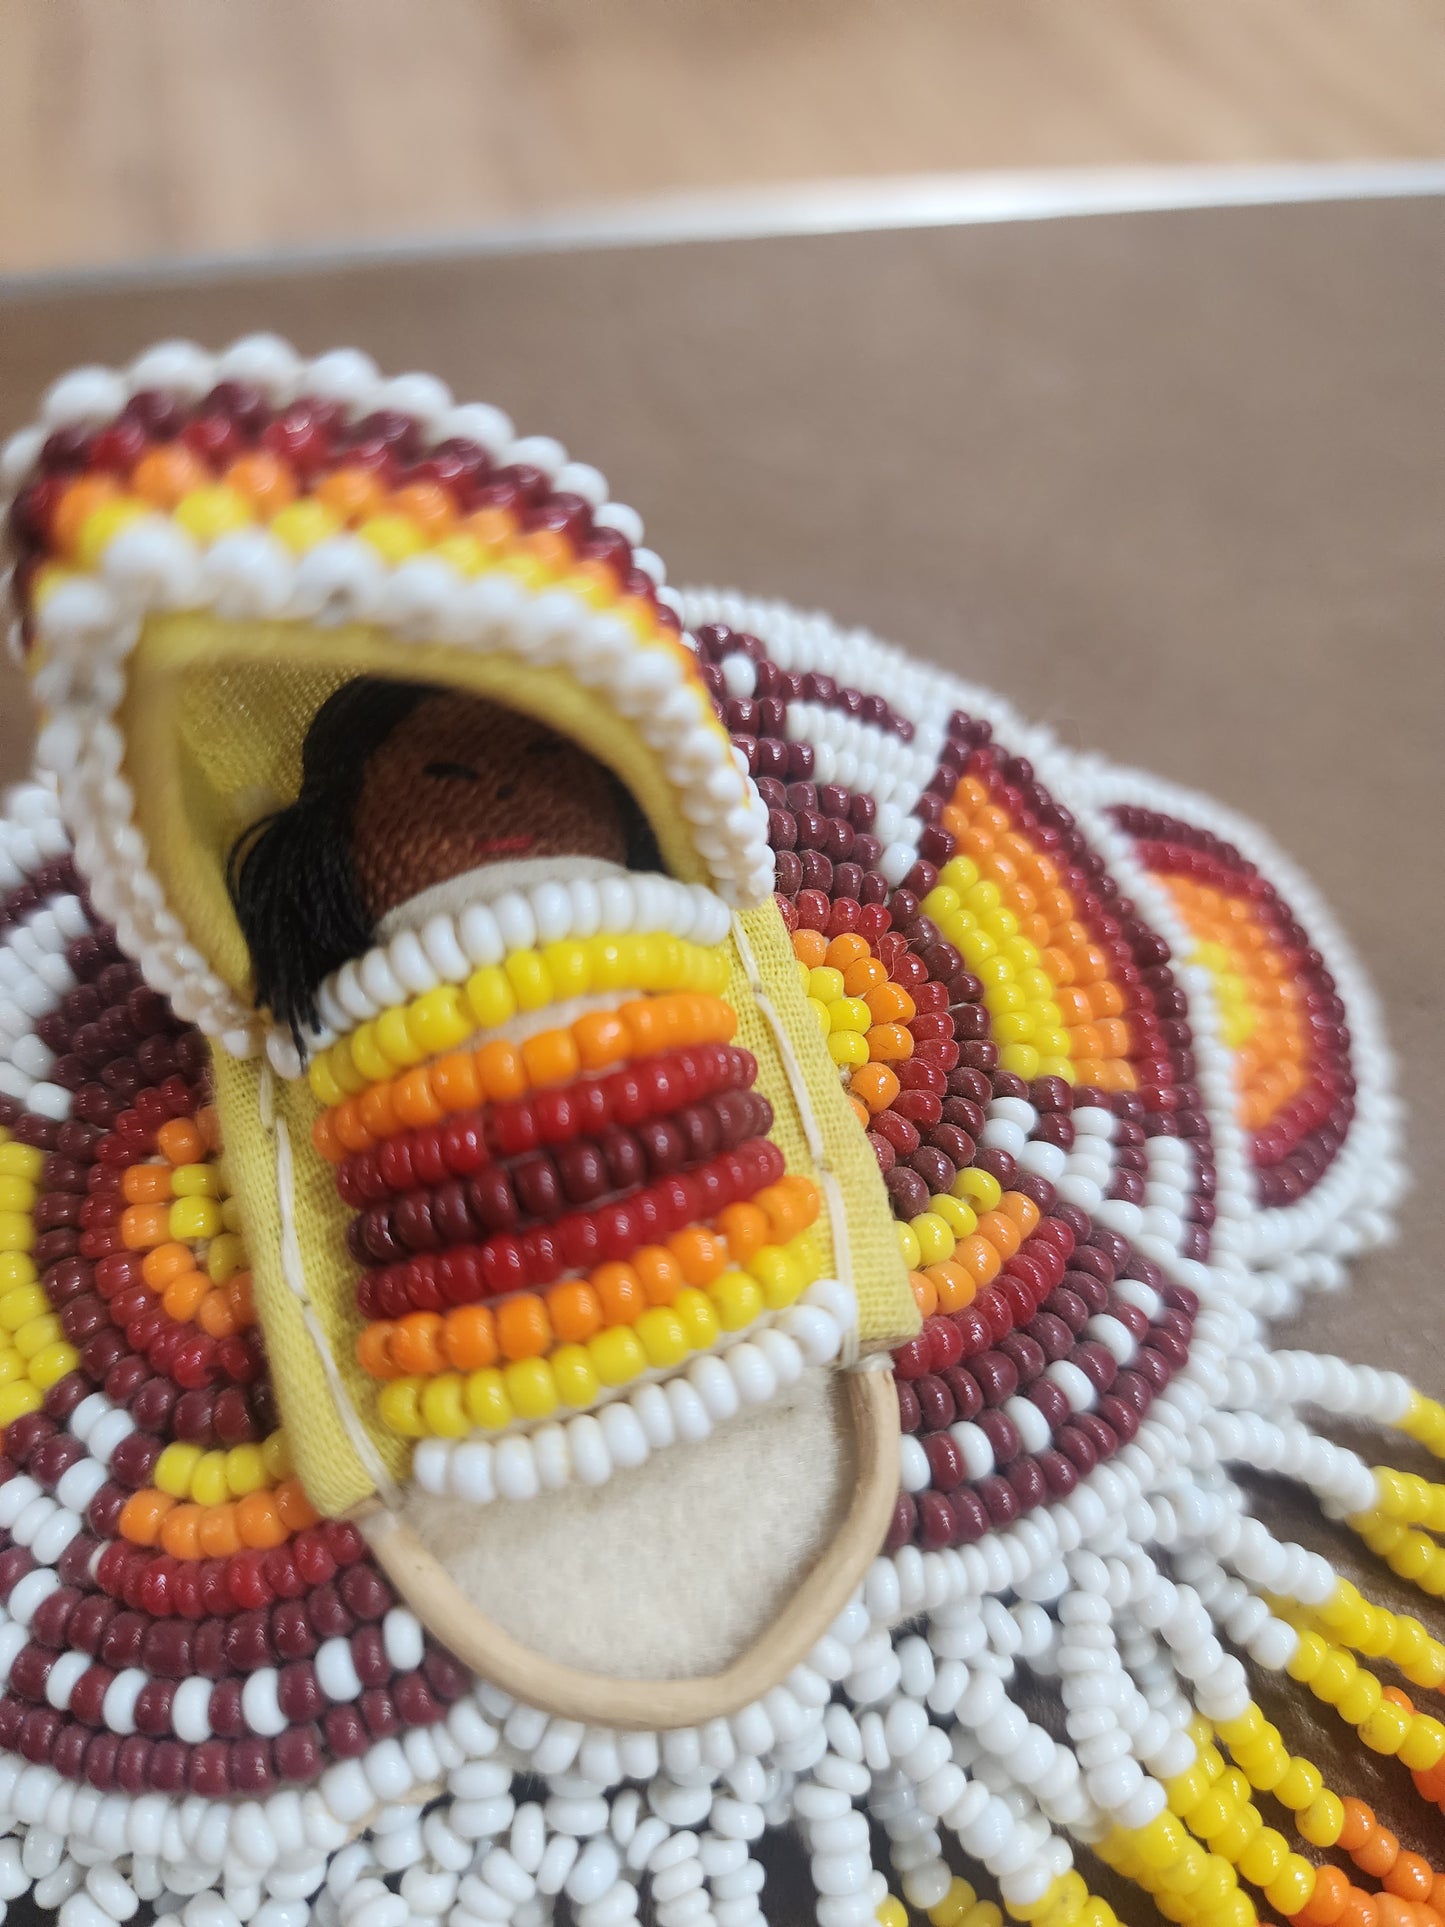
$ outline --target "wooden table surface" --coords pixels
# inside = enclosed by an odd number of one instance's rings
[[[824,0],[423,0],[0,0],[0,257],[2,271],[442,233],[606,198],[773,182],[946,170],[1440,155],[1445,127],[1445,0]]]

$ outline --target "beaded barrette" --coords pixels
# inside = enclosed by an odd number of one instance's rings
[[[170,1922],[544,1924],[563,1895],[581,1927],[627,1927],[648,1894],[662,1927],[747,1927],[763,1917],[762,1835],[792,1823],[811,1857],[820,1927],[903,1927],[904,1903],[939,1927],[1108,1927],[1127,1880],[1180,1922],[1440,1927],[1445,1879],[1421,1853],[1445,1794],[1445,1643],[1261,1522],[1236,1468],[1284,1473],[1428,1595],[1445,1588],[1445,1487],[1365,1461],[1308,1426],[1300,1408],[1376,1422],[1445,1457],[1445,1410],[1398,1377],[1271,1346],[1267,1324],[1385,1235],[1401,1176],[1388,1060],[1371,994],[1322,904],[1259,833],[1193,794],[1065,752],[996,699],[828,620],[714,591],[678,594],[597,471],[420,375],[385,382],[354,352],[310,362],[260,337],[213,357],[185,343],[65,378],[3,456],[18,646],[43,710],[37,772],[0,819],[0,1890],[61,1908],[65,1927],[128,1919],[144,1901]],[[1288,1745],[1270,1677],[1286,1675],[1402,1768],[1399,1832]]]

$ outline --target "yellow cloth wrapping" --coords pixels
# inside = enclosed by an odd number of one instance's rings
[[[692,881],[706,878],[673,789],[635,727],[564,673],[444,645],[400,645],[382,630],[361,626],[327,629],[292,623],[234,623],[201,614],[150,617],[131,668],[124,724],[139,816],[168,896],[198,946],[235,988],[247,987],[246,956],[224,881],[226,852],[244,825],[296,794],[304,732],[319,703],[350,675],[390,674],[484,694],[537,715],[601,757],[623,780],[655,826],[670,871]],[[298,1473],[318,1511],[342,1514],[376,1493],[378,1463],[390,1478],[404,1478],[410,1450],[376,1423],[376,1387],[356,1363],[356,1267],[344,1245],[349,1212],[336,1193],[334,1171],[311,1147],[317,1104],[303,1080],[273,1086],[274,1111],[289,1140],[300,1269],[316,1332],[282,1264],[277,1134],[262,1121],[260,1066],[216,1051],[214,1061],[222,1133],[252,1263],[255,1294],[280,1410]],[[882,1180],[799,985],[789,936],[772,900],[739,918],[762,983],[790,1038],[828,1163],[843,1189],[862,1351],[883,1350],[916,1332],[918,1320]],[[734,943],[729,995],[739,1017],[739,1039],[759,1061],[758,1087],[775,1107],[774,1135],[792,1171],[817,1176],[790,1079]],[[817,1230],[833,1266],[833,1238],[825,1213]]]
[[[323,1513],[341,1514],[375,1493],[376,1481],[337,1406],[334,1382],[282,1263],[282,1170],[277,1132],[263,1121],[260,1065],[214,1052],[218,1109],[228,1169],[240,1208],[275,1391],[296,1468],[314,1505]],[[765,988],[790,1037],[826,1157],[843,1190],[862,1351],[887,1349],[917,1331],[919,1322],[880,1172],[850,1110],[797,978],[791,946],[776,904],[770,901],[740,918]],[[273,1084],[274,1115],[283,1122],[290,1147],[294,1220],[305,1292],[353,1415],[392,1478],[405,1478],[410,1449],[376,1423],[376,1385],[356,1364],[355,1343],[362,1326],[355,1299],[357,1268],[344,1243],[351,1211],[337,1195],[334,1169],[312,1148],[310,1131],[319,1108],[304,1079]],[[793,1172],[817,1177],[801,1114],[770,1026],[753,995],[738,945],[733,943],[728,997],[738,1015],[737,1040],[759,1060],[757,1087],[774,1105],[773,1136]],[[816,1226],[830,1269],[836,1260],[826,1211]]]

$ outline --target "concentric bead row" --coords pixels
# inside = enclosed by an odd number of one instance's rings
[[[620,992],[721,994],[727,985],[728,959],[723,948],[696,946],[663,932],[559,939],[542,948],[522,947],[509,950],[501,962],[478,966],[458,985],[439,984],[409,1001],[386,1008],[311,1061],[307,1074],[314,1094],[324,1103],[335,1103],[335,1091],[388,1078],[426,1059],[455,1049],[478,1030],[497,1031],[517,1017],[588,996]]]
[[[319,1061],[312,1068],[313,1089],[332,1109],[319,1118],[314,1133],[317,1150],[338,1164],[347,1150],[361,1150],[408,1127],[433,1124],[450,1115],[568,1084],[585,1074],[607,1070],[637,1057],[731,1041],[737,1016],[728,1002],[713,994],[673,992],[588,1012],[564,1027],[539,1028],[515,1044],[496,1038],[464,1051],[439,1045],[444,1054],[394,1078],[391,1058],[377,1058],[368,1069],[353,1062],[347,1070],[348,1093]],[[458,992],[430,993],[448,998],[444,1029],[461,1041],[476,1034],[478,1022],[460,1010]]]
[[[408,926],[326,978],[316,993],[325,1030],[311,1037],[313,1055],[356,1027],[446,984],[465,985],[477,971],[502,963],[513,954],[540,950],[555,998],[585,994],[597,969],[608,981],[605,987],[644,990],[683,987],[690,970],[706,975],[691,953],[697,947],[710,951],[725,941],[732,917],[727,905],[701,885],[685,885],[661,874],[630,874],[545,882],[470,905],[458,915],[437,911],[415,927]],[[535,994],[544,977],[534,961],[521,967],[522,984],[512,994]],[[655,934],[677,941],[684,949],[642,945],[638,939]],[[599,951],[589,943],[601,931],[621,948]],[[643,981],[626,973],[639,967],[658,981]],[[584,946],[580,952],[550,948],[570,941]],[[489,995],[506,995],[491,980]]]
[[[1170,891],[1183,919],[1202,945],[1197,958],[1212,970],[1226,1022],[1224,1037],[1233,1054],[1240,1122],[1250,1137],[1255,1177],[1264,1204],[1290,1204],[1315,1184],[1342,1144],[1354,1114],[1355,1086],[1344,1006],[1318,952],[1275,890],[1232,844],[1179,820],[1137,807],[1121,806],[1116,813],[1122,827],[1136,838],[1142,860]]]

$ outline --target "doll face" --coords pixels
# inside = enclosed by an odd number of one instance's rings
[[[366,908],[375,920],[428,887],[492,862],[553,856],[588,856],[625,863],[626,832],[613,783],[599,762],[545,725],[483,699],[443,693],[424,701],[399,725],[368,761],[353,823],[352,859]]]

